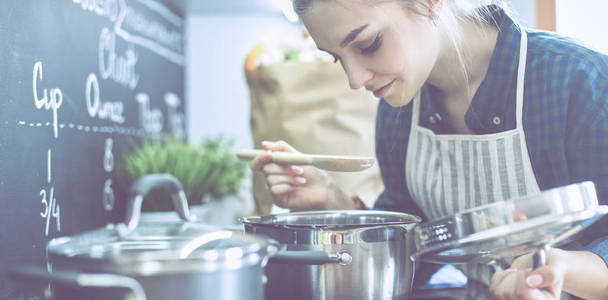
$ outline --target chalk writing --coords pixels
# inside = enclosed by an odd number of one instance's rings
[[[115,200],[113,191],[112,186],[112,180],[109,178],[105,180],[103,192],[102,199],[103,206],[106,211],[111,211],[114,207]],[[112,152],[113,142],[113,138],[107,138],[105,142],[105,147],[103,165],[106,173],[111,173],[114,168],[114,157]]]
[[[34,64],[32,85],[33,83],[33,95],[35,107],[38,109],[52,110],[53,114],[53,127],[54,137],[58,139],[58,129],[57,125],[58,121],[58,110],[61,106],[63,101],[63,94],[59,88],[54,88],[50,89],[50,97],[49,94],[49,90],[46,88],[43,89],[43,96],[44,97],[40,98],[38,92],[38,80],[42,81],[43,72],[42,71],[42,63],[43,62],[39,61]],[[37,124],[36,126],[40,126],[43,124],[39,123],[40,125]]]
[[[117,123],[122,123],[126,120],[123,115],[123,103],[118,101],[114,102],[101,102],[100,97],[100,90],[97,77],[94,73],[90,73],[87,79],[86,86],[86,100],[87,110],[91,118],[98,118],[102,120],[108,120]]]
[[[148,95],[144,93],[138,93],[136,96],[136,100],[139,105],[139,113],[140,125],[146,132],[154,134],[160,134],[163,128],[163,117],[162,112],[158,109],[150,109],[150,99]]]
[[[112,22],[116,20],[120,11],[120,4],[118,0],[72,0],[72,2],[76,4],[80,4],[81,8],[86,11],[90,11],[100,16],[105,17]],[[125,0],[121,1],[123,5]]]
[[[146,48],[174,63],[180,66],[184,64],[183,43],[183,18],[175,14],[162,4],[153,0],[139,0],[138,2],[148,9],[147,13],[153,15],[159,16],[165,22],[158,22],[137,11],[131,7],[129,5],[133,5],[135,1],[130,1],[128,6],[126,0],[72,0],[73,3],[78,4],[84,11],[88,11],[105,18],[113,23],[114,32],[123,39],[129,42]]]
[[[127,12],[124,25],[126,25],[131,31],[139,34],[139,35],[147,37],[155,41],[176,52],[182,52],[182,35],[181,31],[171,29],[164,25],[151,19],[147,16],[137,11],[131,7],[127,7]]]
[[[108,178],[105,182],[104,184],[103,195],[102,199],[104,208],[106,211],[110,211],[114,208],[115,202],[115,200],[113,190],[111,184],[112,186],[112,179]]]
[[[181,103],[179,96],[173,93],[166,93],[164,99],[166,104],[168,108],[168,116],[170,128],[173,135],[180,140],[185,138],[184,127],[184,115],[177,111]]]
[[[135,67],[138,59],[138,55],[134,50],[132,46],[127,49],[124,55],[117,55],[116,50],[116,35],[107,28],[103,28],[100,35],[98,52],[100,73],[102,78],[106,79],[110,78],[116,82],[132,90],[135,89],[139,81],[139,75],[135,73]]]
[[[104,164],[103,164],[105,172],[110,172],[113,170],[114,166],[114,159],[112,151],[113,142],[112,138],[107,138],[105,142],[104,160]]]
[[[51,224],[51,219],[54,218],[57,232],[61,232],[60,221],[60,207],[54,194],[54,188],[55,187],[51,186],[47,197],[47,190],[42,188],[38,194],[42,197],[41,202],[44,206],[44,208],[40,214],[42,218],[46,220],[45,232],[45,236],[49,236]],[[51,151],[50,148],[47,152],[47,183],[51,184]]]
[[[171,28],[161,23],[157,22],[138,12],[134,9],[126,5],[122,8],[117,20],[114,24],[114,32],[123,39],[127,41],[148,49],[165,58],[169,61],[178,65],[183,65],[185,60],[183,52],[183,19],[173,13],[163,5],[155,1],[149,0],[139,2],[148,8],[150,14],[156,14],[161,17],[168,23],[175,28]]]
[[[0,188],[6,198],[24,200],[15,202],[0,229],[0,235],[10,242],[5,256],[0,259],[0,269],[31,261],[44,269],[46,245],[52,238],[79,233],[112,221],[122,213],[121,197],[127,196],[119,183],[114,185],[114,170],[118,169],[120,151],[133,144],[174,135],[183,139],[186,135],[183,92],[183,67],[175,65],[184,63],[184,20],[165,6],[166,0],[52,0],[0,1],[0,33],[5,28],[8,34],[0,34],[5,40],[6,50],[0,62],[1,77],[0,90],[3,99],[0,103],[0,147],[7,163],[1,165]],[[40,293],[47,283],[25,284],[23,299],[53,298],[53,289],[45,290],[45,297],[32,296]],[[21,285],[15,285],[0,273],[0,296],[20,297]],[[52,253],[46,252],[46,269],[53,272]]]

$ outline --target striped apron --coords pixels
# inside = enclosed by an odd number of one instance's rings
[[[540,191],[533,171],[528,153],[522,119],[525,69],[527,50],[527,36],[524,29],[520,26],[521,31],[520,52],[517,81],[516,110],[516,129],[493,134],[475,135],[437,135],[430,130],[419,125],[420,94],[414,99],[413,106],[412,123],[406,158],[406,176],[407,186],[414,200],[430,220],[486,204],[520,197]],[[461,268],[469,279],[482,283],[489,284],[493,271],[488,265],[466,265]]]

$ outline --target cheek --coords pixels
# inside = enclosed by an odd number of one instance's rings
[[[406,54],[403,48],[387,45],[382,48],[374,60],[374,64],[376,67],[376,72],[385,75],[398,76],[403,74],[407,68],[406,60],[407,62]]]

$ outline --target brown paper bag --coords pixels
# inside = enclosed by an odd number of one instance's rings
[[[251,96],[251,127],[255,148],[261,148],[260,142],[266,140],[273,141],[284,140],[303,153],[318,154],[375,156],[374,128],[378,101],[369,92],[361,90],[355,91],[350,89],[347,78],[339,64],[321,61],[311,62],[288,61],[246,70],[247,79]],[[352,173],[329,172],[331,176],[347,195],[359,197],[368,207],[372,207],[376,199],[383,189],[378,167],[375,166],[362,172]],[[269,213],[273,203],[272,197],[266,189],[263,175],[255,173],[253,181],[257,213],[262,215]]]

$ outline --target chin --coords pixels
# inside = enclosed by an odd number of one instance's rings
[[[397,108],[398,107],[402,107],[407,105],[413,100],[414,96],[410,97],[401,97],[397,95],[388,95],[383,98],[390,106]]]

